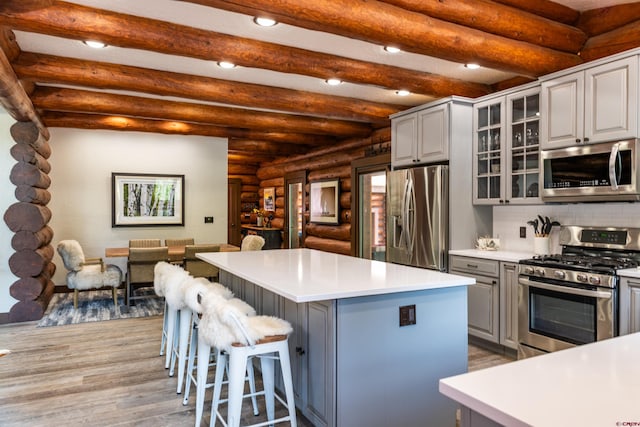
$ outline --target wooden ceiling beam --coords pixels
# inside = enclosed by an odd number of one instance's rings
[[[34,106],[39,109],[46,110],[104,114],[208,124],[258,130],[288,132],[321,134],[346,137],[355,135],[368,136],[373,129],[367,124],[303,116],[299,116],[242,109],[140,97],[52,87],[37,87],[31,96]]]
[[[382,0],[383,2],[446,21],[489,33],[546,47],[566,52],[577,53],[581,48],[587,38],[584,32],[577,28],[561,23],[518,9],[486,0],[452,0],[444,1],[429,0]]]
[[[347,82],[373,85],[394,90],[404,88],[414,93],[437,97],[453,95],[476,97],[490,93],[490,89],[485,85],[392,66],[355,60],[343,57],[228,35],[152,19],[112,12],[54,0],[52,6],[40,11],[24,12],[15,9],[21,0],[4,0],[0,5],[0,24],[20,30],[79,40],[96,39],[114,46],[146,50],[172,55],[176,55],[214,61],[227,60],[243,66],[314,77],[322,79],[339,78]],[[459,34],[463,39],[467,35]]]
[[[640,2],[635,2],[590,10],[583,12],[578,21],[577,26],[583,30],[589,36],[596,36],[618,28],[636,21],[640,20]]]
[[[132,117],[112,116],[100,114],[74,113],[55,111],[46,111],[42,113],[42,118],[47,127],[54,128],[92,129],[145,132],[179,135],[194,135],[224,138],[250,138],[261,139],[267,142],[275,136],[271,141],[281,147],[291,147],[294,152],[299,151],[295,147],[305,141],[305,145],[301,145],[306,150],[309,145],[318,145],[335,144],[335,140],[327,141],[319,140],[312,135],[294,134],[272,134],[233,128],[195,123],[177,123],[172,121],[162,120],[144,119]]]
[[[537,0],[533,1],[529,0],[493,0],[494,2],[506,5],[559,22],[570,25],[574,24],[579,20],[580,12],[554,1],[548,0]]]
[[[233,138],[229,140],[228,146],[230,151],[249,152],[249,153],[254,152],[276,156],[281,156],[295,154],[302,154],[306,153],[310,150],[309,146],[286,144],[281,144],[273,142],[245,139]]]
[[[407,108],[401,106],[378,103],[355,99],[266,86],[170,72],[137,67],[23,52],[11,65],[20,79],[45,84],[62,84],[104,89],[122,90],[167,96],[174,96],[248,107],[268,109],[306,115],[314,115],[346,120],[369,122],[379,122],[388,125],[390,115]]]
[[[576,55],[494,35],[413,12],[379,1],[335,0],[329,2],[301,2],[297,0],[282,0],[275,2],[271,0],[193,0],[200,4],[215,3],[216,7],[224,8],[224,4],[249,7],[264,11],[276,17],[279,21],[304,28],[317,29],[320,25],[325,31],[382,45],[393,44],[406,51],[440,58],[461,63],[475,62],[487,67],[531,77],[535,77],[580,64],[582,59]]]
[[[614,30],[592,37],[588,40],[580,54],[585,61],[589,61],[601,58],[640,46],[640,21],[636,21]]]
[[[12,56],[15,49],[10,47],[16,42],[10,39],[10,32],[2,31],[0,35],[2,42],[0,42],[0,104],[15,120],[24,122],[29,121],[35,124],[46,139],[49,139],[49,133],[35,109],[28,95],[20,82],[11,66],[8,55]],[[9,50],[5,54],[5,48]]]

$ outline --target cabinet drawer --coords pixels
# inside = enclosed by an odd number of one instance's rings
[[[499,277],[499,262],[490,260],[468,257],[456,256],[452,256],[450,260],[450,270],[454,270],[494,277]]]

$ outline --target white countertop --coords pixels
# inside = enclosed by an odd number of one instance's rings
[[[440,380],[440,392],[463,405],[501,424],[509,426],[566,426],[597,427],[639,424],[623,424],[629,422],[640,423],[640,333],[636,333],[522,360],[495,367],[447,378]]]
[[[432,270],[417,268],[341,255],[310,249],[282,249],[276,250],[206,253],[198,253],[198,257],[222,269],[295,302],[306,302],[422,290],[471,285],[476,281],[471,278],[443,273]]]
[[[501,250],[492,251],[490,250],[468,249],[463,249],[459,250],[450,250],[448,255],[456,255],[479,258],[508,262],[519,262],[520,260],[532,258],[535,254],[527,252],[521,252]]]
[[[617,270],[617,274],[621,276],[629,277],[634,278],[640,278],[640,267],[636,268],[631,268],[627,269]]]

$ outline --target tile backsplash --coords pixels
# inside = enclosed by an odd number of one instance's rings
[[[529,220],[535,219],[537,215],[548,216],[551,220],[555,220],[564,225],[628,227],[640,228],[640,203],[581,203],[577,204],[553,204],[520,206],[516,205],[506,206],[493,206],[493,237],[500,238],[501,249],[512,251],[533,252],[534,231],[532,227],[526,224]],[[559,253],[561,249],[558,243],[558,228],[554,227],[550,235],[551,253]],[[519,237],[519,230],[521,226],[526,227],[527,237],[524,239]]]

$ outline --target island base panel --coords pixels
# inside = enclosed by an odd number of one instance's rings
[[[459,405],[438,392],[438,379],[467,372],[467,290],[465,286],[451,288],[342,299],[337,301],[337,426],[358,426],[379,427],[397,426],[410,427],[438,426],[443,427],[456,425],[456,411]],[[416,305],[416,324],[400,327],[399,308],[408,305]]]

